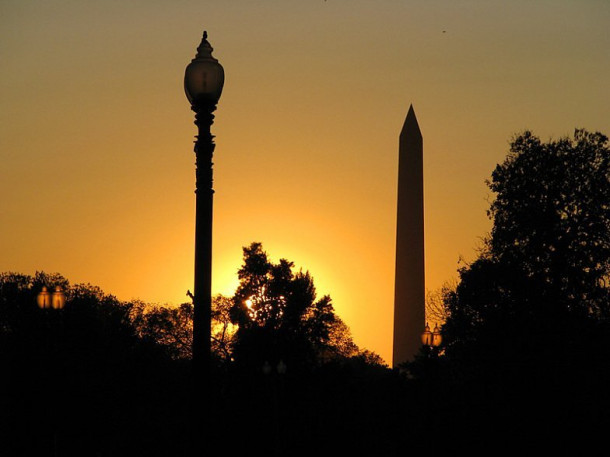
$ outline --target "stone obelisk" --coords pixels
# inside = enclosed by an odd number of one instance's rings
[[[423,180],[423,141],[414,110],[411,104],[399,138],[399,160],[396,249],[394,320],[393,355],[393,367],[413,359],[421,346],[421,334],[425,325],[425,284],[424,229]]]

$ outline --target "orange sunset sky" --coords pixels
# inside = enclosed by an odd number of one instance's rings
[[[193,287],[194,191],[193,116],[183,91],[183,75],[206,28],[216,56],[225,68],[226,80],[212,132],[216,135],[213,291],[230,295],[236,286],[242,246],[260,240],[273,260],[285,257],[313,274],[319,294],[331,294],[336,310],[351,328],[357,343],[391,361],[398,138],[409,104],[413,103],[424,138],[426,263],[426,288],[435,289],[456,276],[459,257],[471,261],[490,224],[485,214],[491,196],[483,182],[506,153],[511,135],[529,128],[544,139],[571,134],[576,126],[610,134],[610,3],[605,0],[562,1],[252,0],[2,1],[0,5],[0,271],[60,272],[73,282],[89,282],[122,299],[175,304],[187,301],[186,290]]]

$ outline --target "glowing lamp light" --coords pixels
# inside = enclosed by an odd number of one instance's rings
[[[46,286],[43,286],[41,292],[37,296],[37,304],[40,309],[54,309],[58,310],[64,308],[66,301],[66,297],[60,286],[56,286],[54,291],[52,294],[48,291]]]
[[[442,342],[442,336],[438,324],[436,324],[432,333],[428,324],[426,323],[424,331],[421,336],[422,344],[426,346],[433,347],[439,347]]]
[[[432,332],[431,332],[428,324],[426,323],[424,331],[421,336],[422,344],[426,346],[431,346],[433,341]]]
[[[207,32],[204,32],[203,38],[197,50],[196,57],[190,62],[185,71],[184,87],[187,98],[193,107],[205,105],[216,105],[221,95],[224,83],[224,70],[222,66],[211,54],[213,49],[207,39]]]
[[[37,303],[39,308],[42,309],[47,309],[51,307],[51,295],[48,291],[46,286],[43,286],[41,291],[37,296]]]
[[[65,305],[66,299],[66,297],[64,293],[59,286],[56,286],[51,298],[51,305],[53,309],[63,309]]]
[[[435,325],[435,327],[432,333],[431,338],[431,345],[435,347],[441,346],[440,345],[442,341],[442,337],[438,325]]]

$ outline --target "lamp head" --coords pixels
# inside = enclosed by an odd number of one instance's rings
[[[421,340],[423,345],[427,346],[431,346],[432,342],[432,332],[431,332],[428,324],[426,323],[424,331],[421,336]]]
[[[207,39],[207,32],[204,33],[201,43],[197,49],[197,54],[193,60],[189,63],[185,70],[184,87],[187,98],[194,109],[203,106],[216,105],[221,95],[224,83],[224,70],[222,66],[212,55],[213,49]]]
[[[52,295],[51,304],[53,309],[63,309],[65,305],[66,299],[65,293],[62,290],[59,286],[56,286],[54,291]]]
[[[51,307],[51,295],[48,291],[46,286],[43,286],[41,291],[37,296],[37,302],[38,306],[42,309],[46,309]]]
[[[432,333],[432,346],[437,347],[441,346],[442,340],[442,336],[437,323]]]

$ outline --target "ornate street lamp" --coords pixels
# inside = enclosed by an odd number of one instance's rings
[[[41,291],[37,296],[37,303],[39,308],[42,309],[47,309],[51,307],[51,295],[48,291],[46,286],[43,286]]]
[[[431,332],[428,324],[426,323],[425,329],[421,336],[422,344],[429,347],[437,347],[441,345],[442,339],[441,333],[438,325],[435,325],[434,330]]]
[[[185,93],[195,114],[195,124],[199,129],[194,149],[196,156],[196,204],[194,306],[193,329],[193,366],[196,380],[201,381],[209,375],[211,323],[211,283],[212,249],[213,189],[213,164],[212,159],[215,146],[211,130],[217,103],[220,97],[224,83],[224,69],[211,54],[213,49],[207,39],[207,32],[204,32],[201,43],[197,49],[197,55],[186,68],[184,82]]]
[[[66,297],[64,293],[59,286],[56,286],[51,298],[51,305],[53,309],[63,309],[65,305],[66,299]]]
[[[66,297],[60,286],[56,286],[54,291],[52,294],[48,292],[47,287],[43,285],[41,292],[37,296],[37,303],[39,308],[44,309],[50,309],[50,308],[58,310],[64,308],[66,300]]]
[[[193,355],[192,364],[195,392],[195,409],[205,408],[205,396],[209,391],[211,355],[211,316],[212,232],[213,206],[213,154],[215,147],[211,130],[217,103],[220,97],[224,83],[224,69],[212,55],[213,49],[207,39],[207,32],[204,33],[195,57],[186,68],[184,82],[185,93],[195,114],[195,124],[198,129],[194,150],[196,157],[196,191],[195,254],[194,289],[193,302],[194,306],[193,325]]]
[[[37,295],[36,299],[38,307],[43,310],[51,309],[56,310],[62,310],[65,306],[66,300],[66,296],[60,286],[56,286],[53,293],[49,292],[46,286],[43,286]],[[62,325],[63,327],[61,319],[58,323],[60,324],[58,329],[57,325],[53,325],[53,335],[51,345],[53,349],[52,355],[54,359],[57,357],[58,351],[57,347],[58,341],[61,337]],[[58,433],[57,424],[52,423],[51,428],[53,436],[53,455],[57,455],[58,445]],[[52,384],[51,390],[56,390],[58,384]],[[62,313],[50,312],[62,318]],[[53,378],[53,383],[58,381]],[[50,408],[57,406],[49,406]]]
[[[197,50],[197,55],[186,68],[184,84],[186,95],[194,111],[198,114],[200,108],[209,108],[210,113],[216,109],[216,105],[221,95],[224,83],[224,70],[218,61],[211,54],[213,49],[207,39],[207,32],[204,31],[203,38]],[[213,115],[208,125],[209,128],[213,120]]]
[[[442,341],[442,338],[440,330],[438,326],[438,324],[436,324],[434,329],[432,333],[432,346],[435,347],[439,347]]]
[[[422,344],[425,346],[431,346],[432,342],[432,334],[430,330],[429,325],[426,323],[424,331],[421,336]]]

